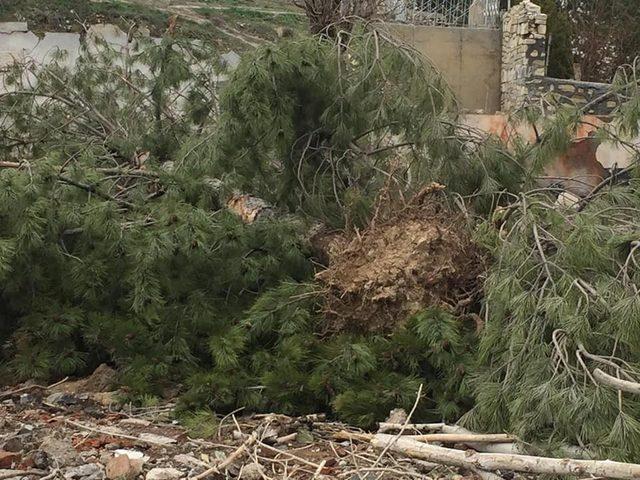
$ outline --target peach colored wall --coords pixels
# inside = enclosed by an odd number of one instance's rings
[[[535,132],[531,126],[521,122],[517,124],[510,123],[506,115],[498,113],[493,115],[481,114],[468,114],[463,116],[461,120],[462,125],[468,127],[479,136],[483,135],[494,135],[509,143],[512,139],[519,137],[529,142],[535,142]],[[618,145],[612,142],[604,142],[597,149],[597,160],[606,168],[611,168],[615,166],[622,168],[629,166],[634,159],[634,153],[631,148]],[[586,137],[589,133],[605,123],[597,116],[584,116],[584,123],[579,126],[576,138]],[[626,140],[640,147],[640,137]]]

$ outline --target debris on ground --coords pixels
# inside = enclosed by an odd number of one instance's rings
[[[23,386],[2,394],[0,405],[0,480],[168,480],[218,478],[235,478],[247,480],[270,479],[415,479],[516,478],[513,472],[574,474],[619,478],[638,478],[640,465],[579,458],[551,458],[526,456],[516,438],[506,434],[480,434],[442,423],[412,424],[411,416],[402,409],[394,409],[376,433],[368,433],[328,419],[322,414],[294,417],[278,414],[256,414],[236,417],[233,412],[219,420],[216,433],[205,439],[192,438],[175,417],[173,403],[147,407],[92,405],[90,400],[67,407],[48,403],[37,397],[29,404],[20,403],[21,396],[28,386]],[[78,386],[69,381],[70,390]],[[63,391],[61,383],[53,388]],[[69,395],[83,395],[79,393],[64,392]],[[111,386],[99,382],[104,389]]]
[[[332,236],[328,246],[329,267],[317,274],[317,278],[326,289],[325,313],[334,330],[391,331],[411,315],[432,306],[463,313],[458,309],[472,305],[480,290],[480,274],[486,267],[481,250],[472,241],[464,225],[464,215],[451,213],[437,193],[445,187],[435,184],[429,186],[402,208],[393,210],[389,218],[379,222],[373,222],[362,232]]]
[[[51,403],[46,400],[53,394],[46,389],[25,388],[33,394],[29,404],[20,402],[26,384],[0,394],[0,478],[39,480],[167,480],[217,478],[253,479],[276,478],[300,479],[369,478],[369,473],[384,479],[461,477],[456,469],[387,456],[378,460],[379,452],[367,443],[336,438],[339,433],[362,434],[361,430],[327,420],[323,414],[297,417],[275,414],[266,414],[237,417],[231,414],[220,420],[216,434],[207,439],[196,439],[175,419],[173,403],[167,403],[150,407],[134,407],[130,405],[105,405],[92,400],[93,392],[88,392],[75,382],[67,381],[51,388],[57,393],[65,393],[69,401],[65,403]],[[92,384],[109,390],[112,386],[100,382]],[[70,392],[63,391],[66,383]]]

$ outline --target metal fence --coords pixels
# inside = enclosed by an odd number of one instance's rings
[[[505,0],[411,0],[405,3],[404,21],[411,23],[437,26],[460,27],[495,28],[500,27],[501,10]]]

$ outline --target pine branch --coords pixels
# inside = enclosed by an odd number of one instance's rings
[[[62,175],[58,175],[57,178],[61,181],[65,183],[76,187],[86,191],[106,200],[113,201],[121,205],[129,208],[133,208],[135,206],[129,202],[112,196],[101,191],[97,189],[95,185],[87,184],[79,182]]]
[[[640,396],[640,383],[634,382],[629,381],[617,378],[609,375],[600,369],[596,368],[593,372],[593,376],[600,384],[611,387],[617,390],[635,394]]]

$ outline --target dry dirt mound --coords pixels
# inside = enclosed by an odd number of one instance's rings
[[[405,322],[408,317],[430,306],[438,306],[459,312],[473,305],[480,288],[479,276],[485,269],[485,261],[479,248],[472,242],[461,215],[453,213],[443,202],[439,192],[445,187],[432,184],[405,206],[388,215],[386,220],[372,224],[364,232],[340,235],[333,238],[328,249],[329,265],[327,269],[317,274],[317,278],[327,289],[325,300],[325,312],[332,331],[388,331]]]

